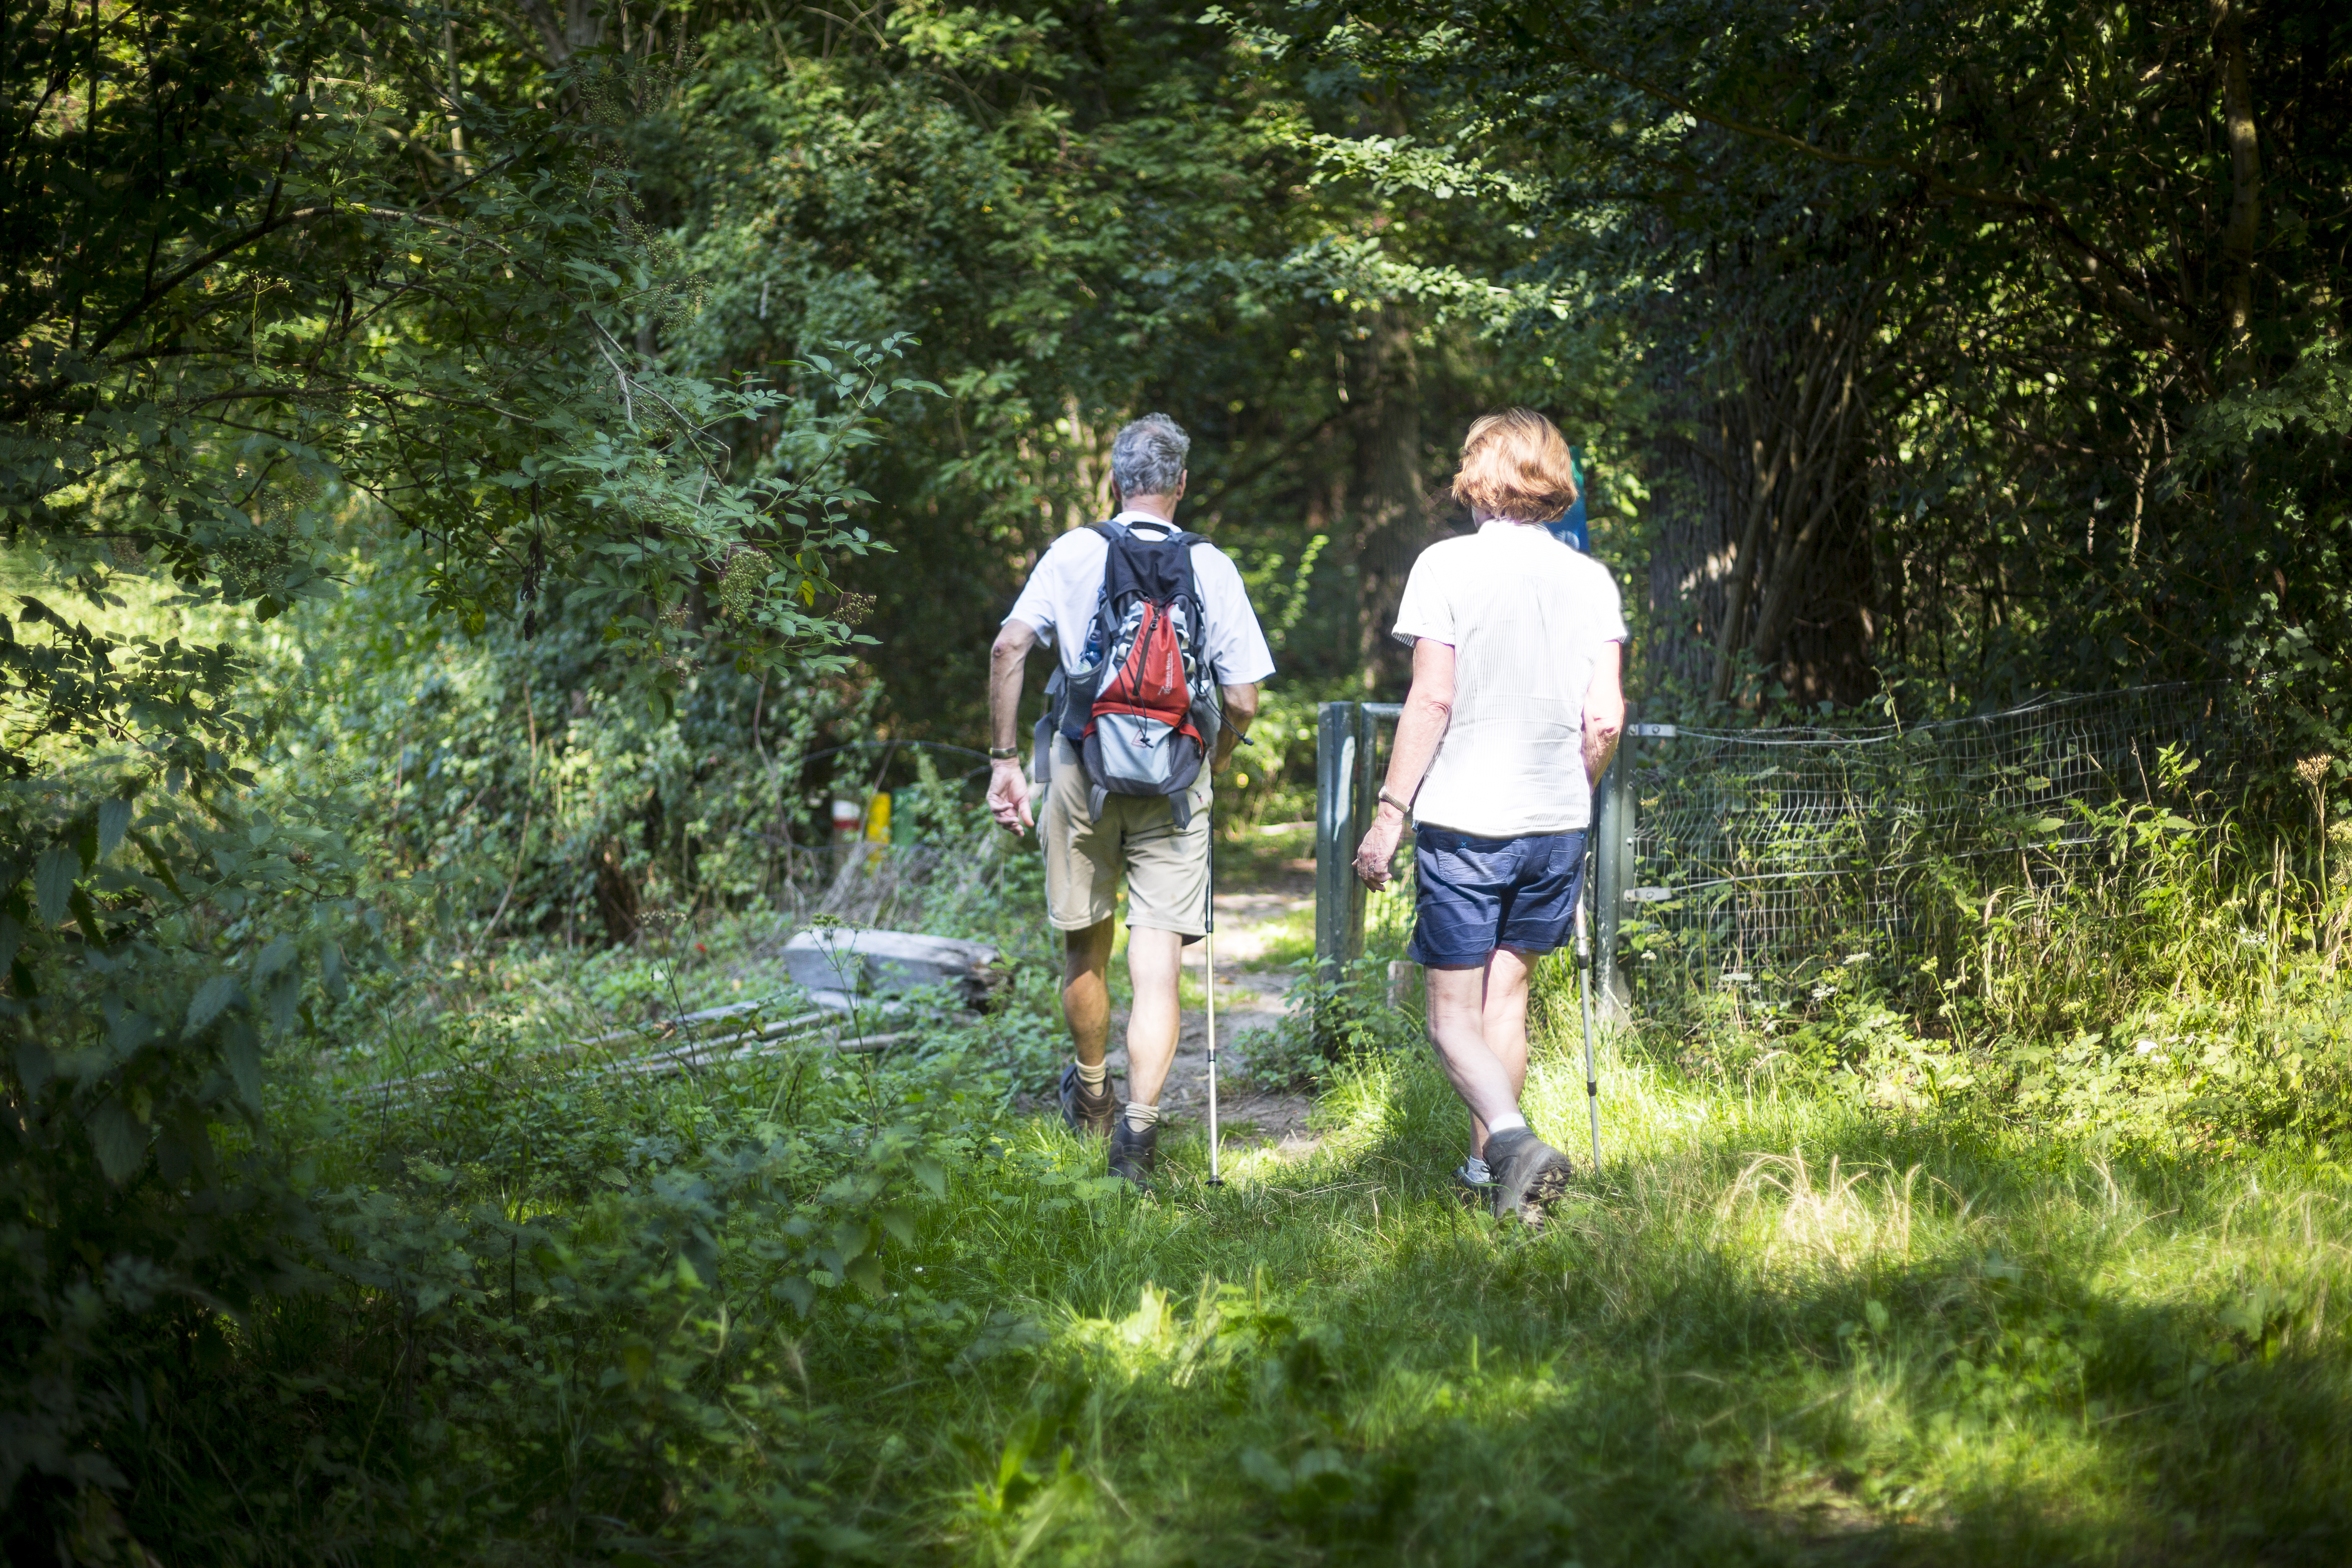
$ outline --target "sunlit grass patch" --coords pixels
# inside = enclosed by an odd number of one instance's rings
[[[1257,951],[1241,963],[1244,969],[1259,972],[1292,969],[1310,961],[1315,953],[1315,912],[1312,907],[1292,910],[1259,921],[1252,929],[1251,937],[1258,944]]]

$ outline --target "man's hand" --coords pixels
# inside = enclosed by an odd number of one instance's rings
[[[1229,764],[1235,751],[1244,738],[1258,712],[1260,687],[1255,683],[1221,686],[1223,723],[1211,765],[1212,773],[1221,772]]]
[[[1360,879],[1375,890],[1383,889],[1391,880],[1391,865],[1402,837],[1404,818],[1391,807],[1383,805],[1378,812],[1370,829],[1360,843],[1354,860],[1354,868]]]
[[[1016,836],[1028,832],[1034,823],[1029,803],[1030,781],[1019,759],[1003,759],[993,761],[986,801],[996,823]]]
[[[1036,629],[1022,620],[1007,618],[992,647],[989,698],[991,746],[1002,752],[1017,747],[1018,714],[1026,657],[1038,642]],[[996,822],[1016,837],[1034,826],[1029,805],[1029,780],[1018,757],[992,759],[987,802]]]

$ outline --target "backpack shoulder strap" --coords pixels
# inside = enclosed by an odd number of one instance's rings
[[[1084,647],[1097,659],[1106,654],[1116,629],[1111,623],[1110,588],[1126,531],[1108,520],[1084,523],[1083,528],[1102,537],[1107,547],[1103,572]],[[1052,711],[1064,733],[1076,746],[1079,742],[1102,676],[1099,663],[1085,666],[1076,676],[1064,677],[1058,658],[1048,691],[1057,681],[1062,688]]]
[[[1099,584],[1096,610],[1096,635],[1097,639],[1108,637],[1109,628],[1102,624],[1107,618],[1108,595],[1111,574],[1121,542],[1126,537],[1125,531],[1110,521],[1097,521],[1083,524],[1085,530],[1097,534],[1104,540],[1106,546],[1103,579]]]

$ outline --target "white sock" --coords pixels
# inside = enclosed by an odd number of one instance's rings
[[[1099,1090],[1106,1086],[1108,1076],[1108,1068],[1106,1062],[1098,1062],[1090,1066],[1083,1061],[1075,1061],[1078,1080],[1088,1089]]]
[[[1488,1184],[1492,1180],[1492,1171],[1482,1157],[1472,1155],[1466,1158],[1460,1171],[1461,1177],[1470,1184],[1478,1185]]]
[[[1528,1126],[1523,1116],[1513,1113],[1494,1119],[1487,1123],[1488,1137],[1512,1131],[1527,1131]]]
[[[1155,1127],[1161,1115],[1157,1106],[1129,1100],[1125,1106],[1124,1112],[1127,1128],[1130,1132],[1137,1133],[1147,1131]]]

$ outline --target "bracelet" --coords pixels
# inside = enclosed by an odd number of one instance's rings
[[[991,761],[1018,760],[1019,752],[1017,747],[1005,747],[991,746],[987,752]]]
[[[1407,803],[1395,799],[1384,787],[1379,792],[1378,798],[1380,802],[1396,807],[1402,816],[1411,816],[1411,807]]]

